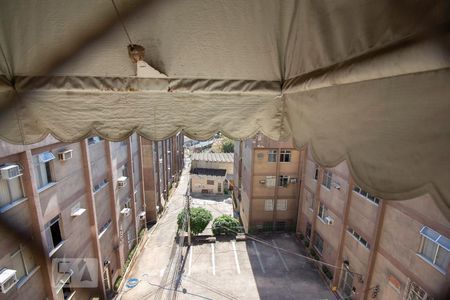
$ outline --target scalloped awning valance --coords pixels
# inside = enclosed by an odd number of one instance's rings
[[[259,131],[276,140],[292,136],[299,147],[309,143],[318,162],[331,167],[346,158],[358,184],[368,191],[386,199],[405,199],[427,192],[432,194],[446,215],[450,217],[450,30],[449,1],[392,1],[388,0],[340,1],[262,1],[258,0],[214,1],[187,0],[181,1],[116,1],[132,40],[146,48],[145,61],[168,77],[146,78],[136,76],[136,68],[127,54],[128,41],[110,1],[98,0],[66,1],[4,1],[0,15],[0,137],[10,142],[27,144],[37,142],[50,133],[62,141],[77,141],[93,133],[117,141],[136,131],[147,138],[162,139],[182,130],[194,138],[205,139],[219,130],[236,139],[246,138]]]

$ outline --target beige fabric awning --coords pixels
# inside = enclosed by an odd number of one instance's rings
[[[163,139],[183,129],[190,137],[205,139],[218,130],[235,139],[247,138],[259,131],[276,140],[293,136],[297,145],[311,144],[315,158],[326,167],[347,159],[356,182],[364,189],[385,199],[404,199],[429,191],[446,214],[450,216],[450,17],[448,1],[343,0],[339,1],[296,0],[276,1],[247,0],[225,1],[176,0],[164,1],[116,0],[133,43],[146,47],[145,61],[168,78],[145,78],[136,76],[136,67],[128,57],[127,48],[129,42],[110,0],[47,1],[2,1],[0,15],[0,107],[0,137],[10,142],[27,144],[39,141],[49,133],[64,141],[76,141],[94,133],[112,140],[122,139],[135,131],[150,139]]]

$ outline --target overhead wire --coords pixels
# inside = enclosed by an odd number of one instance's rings
[[[130,45],[134,45],[134,44],[131,39],[130,35],[127,29],[122,17],[114,0],[111,0],[112,3],[119,20],[121,23],[123,29],[130,43]]]

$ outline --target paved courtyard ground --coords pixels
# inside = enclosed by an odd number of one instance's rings
[[[232,239],[221,238],[214,243],[195,243],[190,248],[180,247],[175,243],[177,214],[182,209],[189,175],[185,169],[179,185],[169,202],[165,215],[158,221],[128,278],[136,278],[140,281],[137,286],[130,289],[126,287],[119,293],[118,299],[252,299],[337,299],[326,286],[315,267],[303,258],[279,251],[271,245],[302,254],[303,248],[291,234],[271,234],[254,236],[256,240],[236,241]],[[201,206],[209,209],[215,217],[223,213],[232,213],[231,204],[222,202],[223,199],[206,199],[193,197],[192,206]],[[183,254],[183,268],[179,268],[173,260]]]

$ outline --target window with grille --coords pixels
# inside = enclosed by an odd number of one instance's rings
[[[308,191],[306,191],[306,196],[309,210],[312,211],[314,210],[314,205],[315,203],[314,198],[314,194],[313,194]]]
[[[276,208],[277,206],[277,211],[286,211],[287,209],[287,204],[288,200],[286,199],[278,199],[277,201]]]
[[[325,170],[324,173],[322,183],[322,185],[329,189],[331,188],[332,178],[332,172],[329,170]]]
[[[308,222],[307,221],[305,234],[307,239],[309,240],[311,239],[312,229],[312,225]]]
[[[277,150],[270,150],[268,154],[268,162],[276,162]]]
[[[264,205],[264,210],[267,211],[273,211],[273,200],[271,199],[266,199]]]
[[[380,199],[363,190],[358,186],[355,186],[353,190],[357,193],[362,196],[367,200],[373,203],[378,205],[380,201]]]
[[[104,179],[95,185],[93,187],[93,193],[95,193],[102,189],[105,185],[106,186],[108,182],[106,178]]]
[[[440,234],[432,229],[428,227],[424,226],[420,232],[422,238],[420,250],[420,257],[424,259],[428,262],[432,264],[445,274],[450,261],[450,239]]]
[[[214,180],[207,180],[207,185],[214,185]]]
[[[344,299],[350,299],[353,293],[353,284],[354,278],[353,280],[354,275],[349,271],[348,266],[344,264],[344,268],[342,270],[341,278],[339,286],[340,290],[340,292],[342,295]]]
[[[289,150],[281,150],[280,153],[280,162],[290,162],[291,160],[291,151]]]
[[[360,243],[365,247],[368,249],[370,249],[370,246],[368,242],[357,232],[352,228],[349,227],[347,231]]]
[[[324,204],[322,203],[320,203],[318,213],[318,217],[324,222],[325,222],[325,218],[327,215],[327,210]]]
[[[324,242],[321,236],[317,233],[316,232],[314,243],[314,247],[321,255],[323,252],[323,250]]]
[[[9,179],[0,179],[0,212],[2,207],[8,206],[16,201],[24,198],[24,194],[22,182],[22,175]]]
[[[433,297],[429,296],[427,292],[417,284],[416,283],[411,281],[408,285],[406,300],[433,300]]]
[[[50,164],[53,159],[55,159],[55,156],[50,152],[44,152],[33,156],[33,163],[38,190],[46,186],[52,182],[53,182],[52,177]]]
[[[287,187],[289,183],[289,176],[281,175],[280,174],[279,179],[278,185],[281,187]]]
[[[277,176],[266,176],[265,180],[266,182],[266,187],[275,187],[276,177]]]

